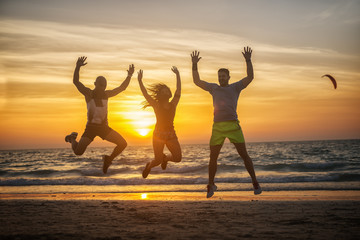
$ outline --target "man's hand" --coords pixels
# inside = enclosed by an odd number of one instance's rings
[[[123,91],[126,90],[130,82],[132,75],[134,72],[134,65],[133,64],[129,65],[128,71],[127,69],[128,75],[125,79],[121,84],[120,86],[111,90],[106,91],[106,94],[108,98],[113,97],[117,95]]]
[[[142,80],[143,74],[143,70],[140,69],[138,72],[138,81],[141,82]]]
[[[252,48],[251,50],[251,48],[247,46],[246,49],[244,46],[244,52],[242,52],[243,55],[246,61],[251,61]]]
[[[196,49],[195,51],[193,51],[191,55],[192,61],[193,64],[197,64],[201,58],[200,56],[199,58],[200,51],[199,53]]]
[[[83,56],[81,57],[79,57],[76,64],[76,67],[79,68],[82,66],[86,65],[88,63],[85,63],[85,62],[87,58],[88,57]]]
[[[246,61],[247,71],[247,75],[246,77],[242,79],[242,84],[245,89],[250,83],[251,83],[254,78],[253,67],[251,62],[251,58],[252,50],[251,48],[247,46],[246,49],[244,46],[244,52],[242,52],[243,55]]]
[[[129,65],[129,69],[127,70],[128,74],[128,76],[132,76],[134,72],[134,64],[130,64],[132,65]]]
[[[170,69],[176,74],[179,74],[179,72],[176,66],[174,66]]]

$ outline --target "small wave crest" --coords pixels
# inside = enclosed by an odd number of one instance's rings
[[[144,185],[159,184],[163,185],[184,184],[206,184],[208,180],[207,176],[202,177],[163,178],[154,178],[144,179],[140,177],[132,178],[94,177],[77,177],[33,179],[35,178],[0,178],[0,186],[19,186],[42,185]],[[258,177],[259,182],[264,183],[293,183],[322,182],[337,182],[360,181],[360,174],[346,173],[334,173],[320,176],[317,175],[301,176],[276,175],[270,176],[262,176]],[[249,177],[218,177],[215,179],[217,183],[249,183]]]
[[[295,172],[319,172],[325,171],[323,172],[342,169],[347,167],[349,166],[343,163],[308,163],[304,162],[306,163],[284,163],[272,164],[260,165],[256,165],[256,168],[267,171],[271,171],[288,172],[290,171]]]

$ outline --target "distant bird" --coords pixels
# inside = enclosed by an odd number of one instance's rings
[[[337,87],[337,83],[335,79],[335,78],[328,74],[321,76],[324,77],[328,77],[332,82],[334,86],[334,89],[338,88]]]

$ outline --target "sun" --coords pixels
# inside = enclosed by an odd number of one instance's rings
[[[141,194],[141,199],[147,199],[147,195],[148,194],[145,193]]]
[[[132,131],[133,134],[139,136],[143,137],[147,137],[154,127],[156,121],[154,113],[148,109],[149,110],[139,111],[126,111],[126,116],[124,119],[128,121],[129,125],[129,127]]]
[[[147,136],[151,130],[147,128],[143,128],[135,130],[137,131],[139,135],[143,136]]]

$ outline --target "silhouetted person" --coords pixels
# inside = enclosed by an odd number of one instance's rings
[[[191,55],[192,61],[192,70],[193,80],[196,85],[211,94],[213,98],[214,114],[214,121],[212,129],[212,134],[210,142],[209,181],[207,187],[207,198],[212,197],[217,187],[214,182],[215,175],[217,170],[217,160],[225,138],[228,138],[235,146],[238,152],[245,164],[245,166],[251,177],[254,189],[254,194],[260,194],[262,191],[256,177],[252,161],[247,152],[244,137],[238,120],[237,111],[236,113],[238,99],[241,91],[251,83],[253,79],[253,67],[251,61],[251,56],[252,52],[251,48],[248,47],[244,49],[243,55],[246,61],[247,67],[247,76],[241,80],[235,83],[229,84],[230,75],[228,69],[222,68],[218,70],[218,80],[220,85],[213,83],[209,83],[201,80],[198,71],[197,64],[201,58],[198,51],[193,51]]]
[[[149,95],[142,81],[143,73],[142,69],[138,73],[138,80],[142,93],[146,100],[144,104],[144,108],[149,106],[153,107],[156,117],[156,123],[153,135],[153,147],[155,158],[154,160],[146,164],[142,174],[145,179],[150,172],[152,168],[161,164],[162,169],[165,170],[167,166],[168,161],[175,162],[180,162],[182,157],[181,148],[177,136],[175,132],[173,123],[177,106],[180,99],[181,91],[181,83],[179,71],[176,67],[172,67],[172,71],[176,74],[177,82],[176,86],[177,86],[173,99],[169,101],[172,96],[172,94],[168,86],[164,84],[154,84],[148,90],[152,93]],[[165,144],[172,155],[166,156],[163,152]]]
[[[103,172],[106,173],[108,168],[111,164],[113,159],[121,153],[126,147],[127,143],[121,135],[108,126],[107,114],[108,112],[108,98],[115,96],[126,89],[129,84],[131,78],[134,71],[134,65],[129,65],[128,73],[127,77],[120,86],[112,90],[105,90],[107,85],[106,79],[102,76],[97,77],[95,83],[94,82],[95,88],[92,90],[84,86],[79,80],[79,71],[81,67],[87,64],[85,62],[87,58],[83,56],[78,58],[73,78],[73,82],[80,93],[84,95],[87,106],[87,121],[86,128],[79,142],[75,141],[78,133],[74,132],[65,137],[65,141],[71,143],[73,151],[77,155],[82,155],[88,146],[96,136],[102,137],[101,138],[117,145],[110,156],[106,155],[103,156]]]

